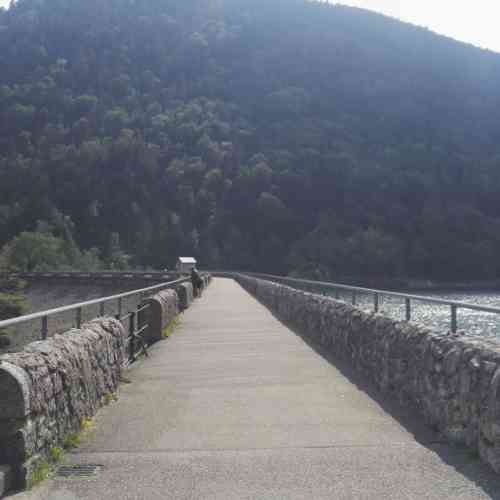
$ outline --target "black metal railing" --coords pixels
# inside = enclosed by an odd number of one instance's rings
[[[73,304],[0,321],[0,330],[34,321],[40,321],[39,340],[46,340],[49,334],[49,318],[64,313],[73,313],[73,325],[77,328],[81,328],[85,309],[98,305],[98,316],[102,317],[108,314],[120,320],[128,330],[128,342],[129,362],[134,361],[139,353],[147,354],[147,344],[143,335],[147,331],[149,324],[142,324],[138,327],[138,316],[150,306],[141,302],[144,298],[162,290],[175,287],[191,280],[186,277],[144,288]],[[140,298],[140,302],[135,310],[124,313],[123,308],[123,300],[130,297]],[[112,314],[108,310],[110,305],[114,303],[116,314]]]
[[[450,328],[451,332],[456,333],[458,328],[458,311],[461,309],[478,311],[486,313],[500,314],[500,308],[488,306],[484,306],[462,302],[405,293],[359,287],[330,282],[317,281],[294,278],[258,273],[241,273],[227,272],[225,273],[213,273],[216,274],[230,276],[240,275],[253,277],[288,285],[295,288],[308,288],[329,290],[337,300],[340,300],[340,291],[349,292],[351,304],[356,305],[358,297],[362,294],[367,295],[371,295],[373,299],[373,311],[378,314],[383,297],[393,297],[403,299],[405,307],[405,319],[410,322],[412,318],[412,302],[414,301],[450,307]]]
[[[81,279],[84,280],[113,280],[128,281],[132,280],[155,281],[164,281],[174,279],[179,277],[178,271],[97,271],[93,272],[77,271],[55,271],[53,272],[18,272],[0,273],[0,279],[4,279],[43,280],[74,279],[73,280]]]
[[[145,323],[140,326],[138,321],[140,313],[149,309],[151,305],[147,304],[141,305],[138,306],[137,311],[132,311],[122,316],[116,315],[116,319],[125,324],[128,331],[126,347],[128,355],[128,359],[126,364],[131,364],[142,354],[148,357],[148,346],[147,342],[144,338],[144,334],[149,327],[149,323]]]

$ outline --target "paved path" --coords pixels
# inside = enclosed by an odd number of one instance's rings
[[[232,280],[217,279],[200,299],[186,312],[173,336],[155,346],[149,359],[136,365],[127,376],[134,382],[120,387],[119,400],[99,412],[95,430],[78,451],[67,458],[70,463],[94,463],[104,466],[92,479],[53,479],[32,492],[16,495],[14,499],[74,500],[127,499],[229,499],[282,500],[339,499],[500,499],[500,479],[466,452],[439,443],[434,436],[403,410],[381,399],[375,400],[369,386],[363,385],[347,368],[334,366],[327,358],[281,324]]]

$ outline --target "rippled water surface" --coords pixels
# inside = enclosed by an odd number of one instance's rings
[[[500,314],[487,313],[463,309],[458,309],[457,320],[459,332],[469,335],[476,336],[496,337],[500,339]],[[435,304],[430,304],[411,300],[411,321],[441,331],[450,331],[450,306],[443,306]],[[475,291],[461,292],[407,292],[416,295],[420,295],[447,300],[500,308],[500,292]],[[382,296],[379,299],[379,312],[395,319],[405,320],[405,301],[401,298]],[[373,311],[373,295],[364,294],[356,296],[357,307],[369,312]],[[341,301],[352,303],[352,293],[343,291],[340,296]],[[331,291],[325,293],[332,295]]]

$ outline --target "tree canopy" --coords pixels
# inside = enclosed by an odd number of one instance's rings
[[[68,243],[68,235],[40,231],[37,220],[52,220],[55,211],[71,218],[74,248],[98,248],[103,259],[119,268],[132,264],[171,267],[179,254],[193,254],[206,267],[285,272],[333,277],[358,275],[423,277],[434,279],[477,279],[500,277],[500,134],[500,55],[462,44],[417,27],[359,9],[303,0],[19,0],[0,12],[0,242],[20,245],[15,257],[36,268],[36,258],[20,250],[30,237],[50,262],[50,255],[61,255],[60,241]]]

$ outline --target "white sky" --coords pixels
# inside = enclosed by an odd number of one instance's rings
[[[340,3],[360,7],[380,12],[390,16],[428,28],[438,33],[488,49],[500,52],[500,2],[496,0],[345,0],[339,1],[331,0]]]
[[[500,0],[340,0],[329,0],[335,3],[340,3],[364,8],[377,11],[402,20],[426,27],[438,33],[488,49],[500,52]],[[0,6],[8,6],[10,0],[0,0]]]

